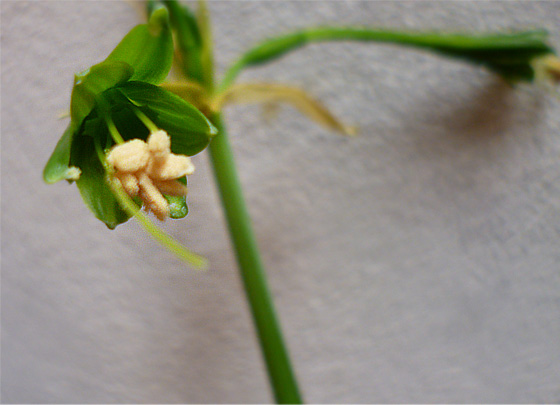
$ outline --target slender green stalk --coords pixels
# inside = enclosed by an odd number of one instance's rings
[[[223,205],[242,278],[246,294],[249,302],[269,377],[277,403],[302,403],[294,373],[292,369],[288,355],[267,283],[265,273],[241,189],[231,148],[220,115],[212,116],[211,122],[220,130],[210,145],[210,154]]]
[[[227,70],[218,89],[218,94],[228,88],[244,68],[268,62],[309,43],[328,41],[353,41],[390,43],[420,48],[488,67],[508,80],[533,80],[533,70],[529,64],[533,57],[554,52],[546,42],[548,35],[544,30],[479,35],[430,32],[421,33],[354,27],[316,27],[301,30],[263,41],[249,50]]]
[[[276,402],[298,404],[302,401],[274,307],[248,212],[244,200],[232,152],[220,113],[208,117],[218,129],[218,133],[209,146],[210,154],[214,172],[243,283],[270,381]],[[214,68],[212,51],[213,47],[209,16],[204,0],[200,0],[197,21],[200,48],[190,56],[200,61],[201,68],[200,77],[191,77],[187,74],[188,66],[183,71],[184,79],[190,82],[194,79],[199,82],[208,94],[213,94],[214,84]],[[172,21],[181,20],[190,21],[191,17],[178,4],[176,0],[170,0],[166,3],[170,9]],[[179,30],[178,34],[182,36],[190,35],[186,29]],[[188,55],[182,54],[182,61],[189,63]],[[192,39],[184,38],[182,42],[187,43]]]
[[[134,203],[122,188],[120,184],[109,178],[107,181],[120,205],[130,216],[134,216],[144,228],[156,240],[179,258],[199,270],[206,270],[208,267],[207,259],[186,249],[181,244],[161,230],[148,219]]]

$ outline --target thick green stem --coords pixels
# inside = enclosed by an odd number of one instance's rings
[[[288,355],[267,283],[263,266],[242,193],[231,148],[220,115],[218,114],[211,119],[219,132],[210,145],[210,153],[214,170],[227,220],[231,238],[233,243],[245,290],[251,310],[275,398],[278,403],[302,403],[294,373],[292,369]]]
[[[248,300],[271,385],[277,403],[301,403],[301,399],[275,310],[249,217],[245,204],[232,152],[220,114],[215,114],[209,117],[218,130],[218,134],[212,141],[209,148],[214,172],[238,263],[246,295]],[[212,42],[209,18],[205,3],[201,0],[196,22],[200,36],[200,49],[188,56],[183,48],[183,62],[189,56],[200,61],[201,72],[200,77],[189,77],[187,68],[183,70],[186,80],[198,79],[208,94],[212,94],[214,87],[212,48]],[[171,22],[183,19],[186,23],[191,18],[175,0],[171,0],[167,3],[171,14]],[[185,24],[180,27],[175,24],[179,35],[184,37],[190,35]],[[183,43],[189,43],[193,38],[182,38]]]

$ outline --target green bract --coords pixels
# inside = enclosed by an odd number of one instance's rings
[[[135,138],[146,139],[150,132],[141,118],[147,118],[170,135],[173,153],[191,156],[203,150],[217,131],[203,114],[190,104],[177,96],[157,86],[166,78],[173,60],[173,44],[167,8],[161,7],[153,10],[148,23],[137,26],[130,31],[104,61],[76,75],[70,103],[70,123],[58,143],[43,172],[44,179],[48,184],[64,180],[75,181],[85,202],[95,215],[109,227],[113,228],[129,219],[130,215],[123,210],[107,182],[107,174],[103,162],[105,152],[116,143],[108,125],[112,122],[124,141]],[[188,211],[184,197],[167,197],[170,203],[171,218],[183,218]]]

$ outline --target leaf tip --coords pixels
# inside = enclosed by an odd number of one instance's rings
[[[151,35],[155,37],[159,36],[163,30],[169,26],[169,15],[168,10],[164,5],[154,8],[149,18],[148,25],[148,29]]]

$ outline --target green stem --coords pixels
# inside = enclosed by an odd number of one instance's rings
[[[420,48],[485,66],[508,79],[518,79],[531,80],[533,73],[528,63],[536,56],[554,52],[546,42],[548,35],[546,31],[540,30],[511,33],[499,33],[479,35],[427,32],[412,32],[354,27],[315,27],[297,31],[263,41],[244,53],[226,72],[217,92],[222,92],[229,87],[244,68],[268,62],[309,43],[329,41],[351,41],[389,43]]]
[[[250,218],[244,200],[232,152],[220,114],[215,114],[209,117],[218,130],[218,134],[212,141],[209,148],[214,174],[216,179],[243,283],[272,388],[277,403],[302,403],[297,384],[266,280],[266,276],[252,228]],[[204,0],[200,0],[197,20],[200,36],[200,51],[195,57],[200,60],[202,69],[201,84],[208,94],[212,94],[214,87],[214,70],[212,54],[212,41],[209,17]],[[178,7],[171,7],[172,20],[191,18]],[[185,75],[187,81],[194,79]],[[183,54],[183,61],[189,55]],[[167,5],[174,5],[174,0]],[[190,39],[184,38],[185,44]],[[183,30],[182,36],[188,33]]]
[[[218,113],[210,119],[218,129],[218,134],[210,144],[210,154],[223,205],[242,278],[246,294],[249,302],[269,377],[277,403],[302,403],[294,373],[291,366],[287,351],[267,283],[264,268],[260,258],[258,247],[252,230],[251,223],[245,204],[236,170],[233,155],[221,117]]]

